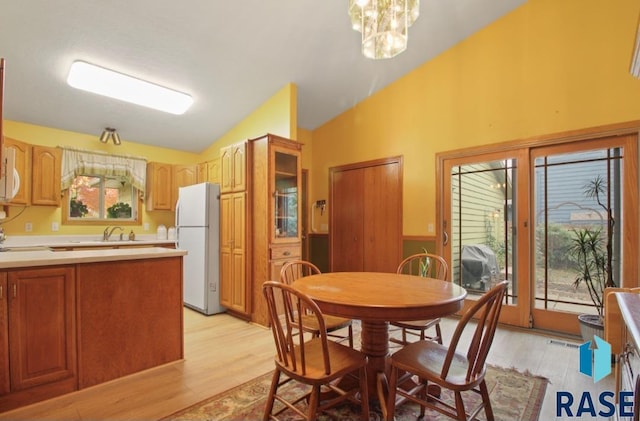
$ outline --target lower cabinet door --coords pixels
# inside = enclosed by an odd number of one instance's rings
[[[10,351],[10,383],[12,392],[76,377],[76,354],[75,271],[73,267],[56,267],[8,272],[8,287]]]
[[[7,272],[0,272],[0,396],[9,393],[10,389],[9,364],[8,318],[7,293]]]

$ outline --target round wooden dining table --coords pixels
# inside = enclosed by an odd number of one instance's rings
[[[293,283],[293,287],[312,298],[317,304],[323,313],[331,315],[361,320],[361,351],[369,357],[368,370],[368,381],[371,391],[376,390],[377,375],[388,373],[389,340],[389,322],[432,319],[453,314],[462,308],[467,293],[465,289],[450,282],[416,276],[391,273],[363,272],[335,272],[313,275],[300,278]]]

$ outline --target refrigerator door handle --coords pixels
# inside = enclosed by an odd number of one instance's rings
[[[180,204],[180,200],[178,199],[176,203],[175,220],[176,234],[175,243],[175,247],[179,249],[179,237],[180,239],[179,233],[180,227],[179,222]]]

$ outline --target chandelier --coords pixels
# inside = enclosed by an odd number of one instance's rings
[[[406,49],[408,37],[408,29],[419,16],[419,0],[350,0],[349,7],[349,13],[353,29],[362,33],[362,52],[367,58],[376,59],[392,58]]]

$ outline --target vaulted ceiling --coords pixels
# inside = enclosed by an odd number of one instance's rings
[[[360,54],[360,34],[351,28],[347,0],[253,0],[231,1],[191,0],[68,0],[61,1],[27,0],[23,1],[3,1],[0,13],[0,55],[7,59],[5,87],[5,119],[99,136],[104,127],[116,127],[123,140],[199,153],[239,122],[290,81],[298,86],[298,127],[312,130],[519,6],[527,0],[422,0],[418,19],[409,30],[409,43],[406,51],[392,59],[373,61]],[[185,114],[176,116],[73,89],[65,83],[70,64],[76,60],[86,61],[192,94],[196,102]]]

